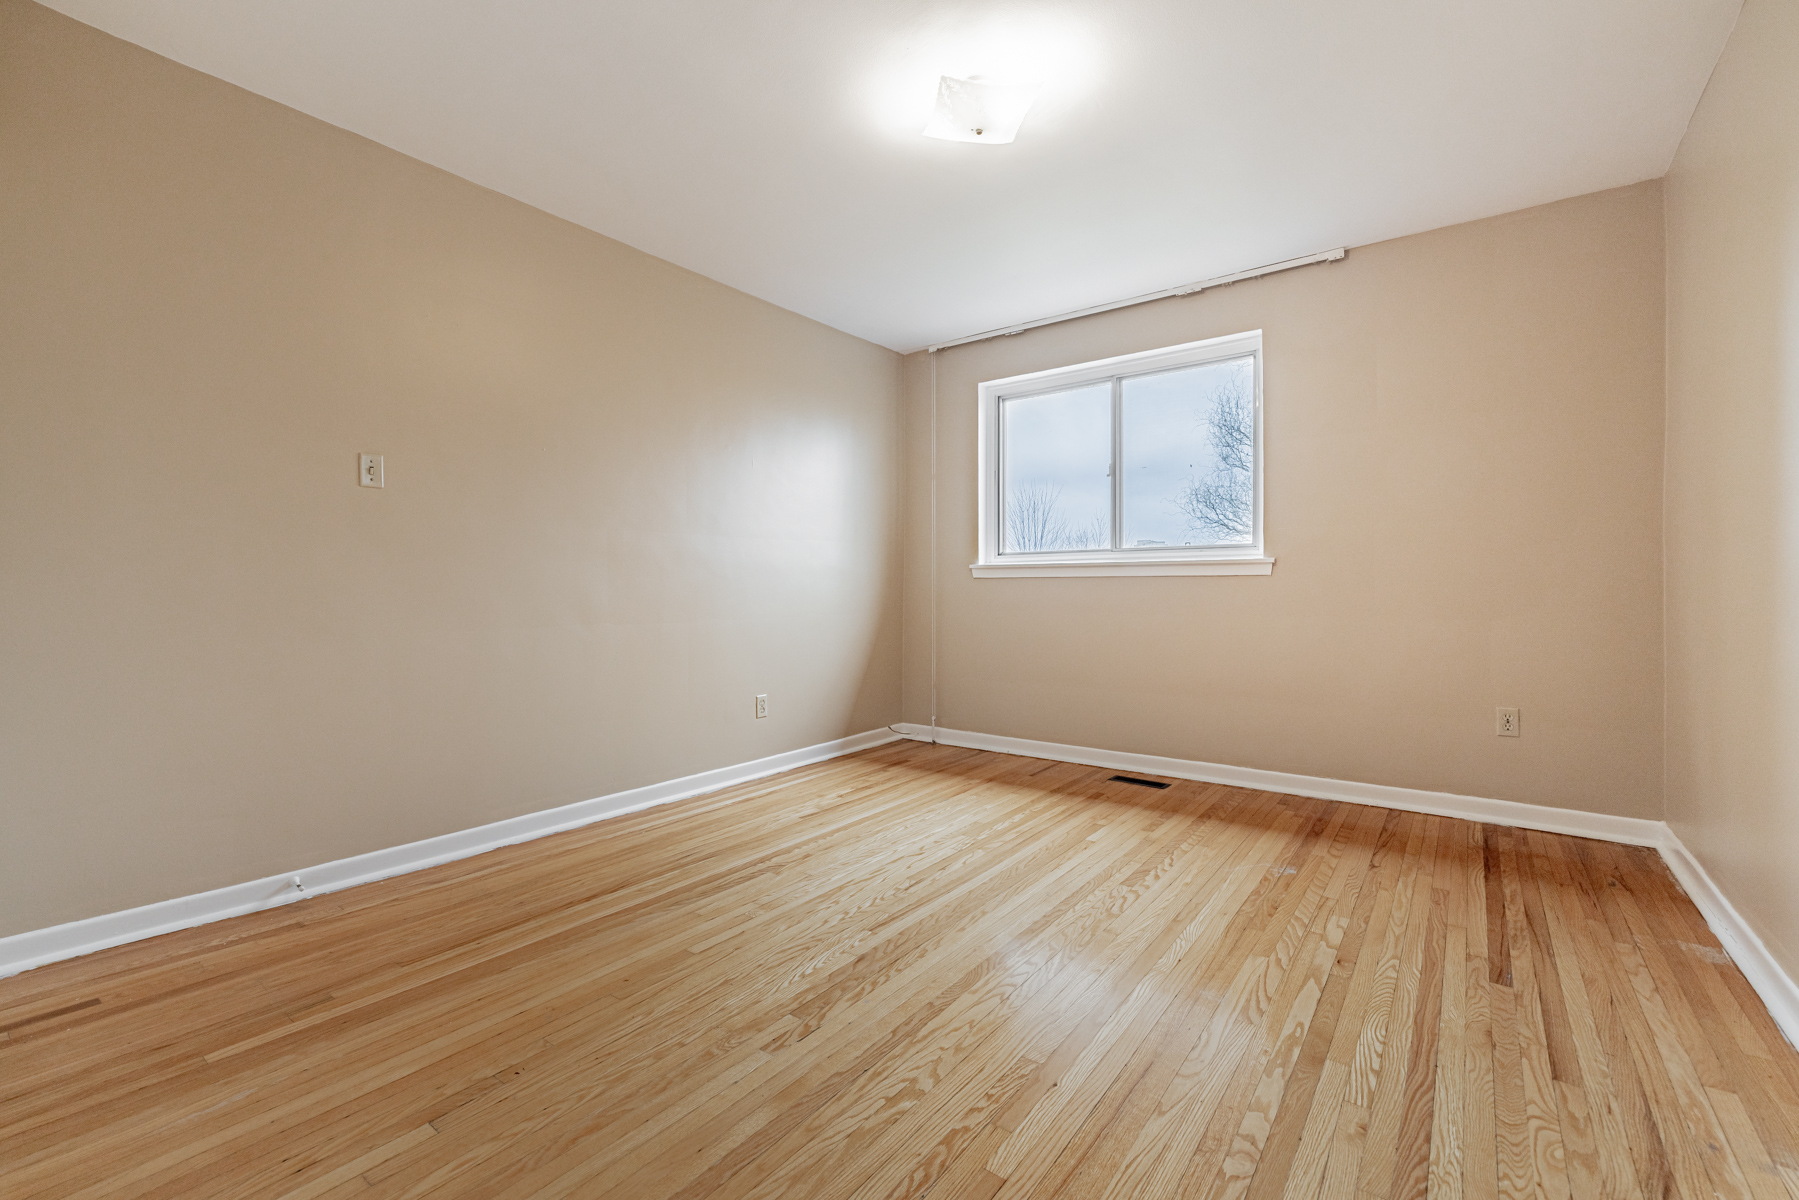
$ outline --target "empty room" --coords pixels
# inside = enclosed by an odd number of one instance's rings
[[[577,1200],[1799,1200],[1799,5],[1790,0],[784,0],[434,0],[0,0],[0,1198]]]

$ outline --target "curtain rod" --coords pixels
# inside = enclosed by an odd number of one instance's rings
[[[929,353],[960,345],[1011,335],[1034,328],[1162,299],[1188,295],[1219,286],[1321,262],[1341,260],[1346,256],[1346,247],[1334,249],[1133,297],[1008,326],[932,345],[926,348]]]

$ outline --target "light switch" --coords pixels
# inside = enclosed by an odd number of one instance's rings
[[[360,468],[359,481],[361,486],[379,488],[384,487],[384,477],[383,456],[363,453],[360,457]]]

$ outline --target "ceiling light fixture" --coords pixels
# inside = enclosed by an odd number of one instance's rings
[[[1005,144],[1013,141],[1039,90],[1041,85],[1004,83],[978,75],[965,79],[941,76],[935,109],[923,132],[925,136],[945,140],[991,144]]]

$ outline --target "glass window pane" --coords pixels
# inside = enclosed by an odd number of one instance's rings
[[[1253,357],[1247,356],[1159,374],[1127,378],[1122,383],[1122,548],[1246,544],[1253,541],[1254,401]]]
[[[1003,498],[1002,513],[1004,554],[1111,548],[1111,384],[1105,382],[1053,394],[1005,400],[1001,406],[1001,427]]]

